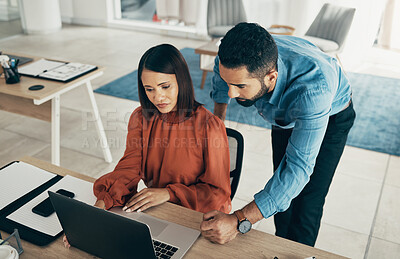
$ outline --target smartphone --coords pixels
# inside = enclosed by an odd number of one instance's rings
[[[47,217],[54,213],[54,209],[49,197],[34,207],[32,208],[32,212],[42,216],[45,217]],[[62,195],[63,195],[67,197],[72,198],[74,197],[74,193],[63,189],[60,189],[55,192]]]

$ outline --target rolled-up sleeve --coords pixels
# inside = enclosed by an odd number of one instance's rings
[[[255,202],[264,217],[267,218],[279,212],[285,211],[289,207],[291,202],[302,190],[308,182],[315,166],[315,162],[321,146],[329,120],[330,106],[332,95],[328,94],[314,93],[306,93],[296,100],[292,112],[296,116],[295,125],[287,147],[286,152],[278,168],[274,173],[273,177],[268,181],[263,190],[254,195]]]
[[[219,70],[219,58],[218,55],[215,59],[214,68],[213,70],[214,72],[212,80],[212,89],[210,93],[210,97],[217,103],[228,103],[230,102],[230,98],[228,95],[229,88],[225,81],[221,78]]]

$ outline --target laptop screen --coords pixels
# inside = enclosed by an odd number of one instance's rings
[[[52,192],[48,192],[52,203],[69,242],[71,245],[96,256],[104,258],[156,258],[149,229],[147,225],[127,218],[95,207],[87,204]]]

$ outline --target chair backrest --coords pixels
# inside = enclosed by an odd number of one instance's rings
[[[311,36],[333,41],[339,45],[339,49],[341,49],[349,31],[355,12],[355,8],[351,8],[338,6],[326,3],[323,6],[308,30],[305,35],[307,36]]]
[[[247,21],[245,10],[243,5],[242,0],[209,0],[208,2],[207,23],[208,35],[214,38],[219,37],[223,37],[227,31],[238,23]]]
[[[242,167],[244,148],[244,139],[240,132],[230,128],[226,128],[228,138],[230,155],[230,171],[231,193],[231,199],[233,199],[237,189],[240,178]]]

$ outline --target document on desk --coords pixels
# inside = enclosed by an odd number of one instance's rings
[[[88,72],[92,71],[97,68],[96,66],[87,64],[75,63],[68,63],[66,64],[58,67],[47,71],[41,74],[40,73],[40,78],[50,79],[60,81],[67,81],[73,78],[75,78]]]
[[[23,75],[36,76],[37,76],[43,73],[64,65],[66,64],[65,62],[53,61],[52,60],[40,59],[30,64],[23,66],[18,69],[18,72]]]
[[[32,208],[47,198],[49,197],[47,191],[55,192],[60,189],[64,189],[73,192],[75,195],[74,199],[93,205],[96,200],[96,198],[93,193],[93,183],[86,181],[67,175],[51,187],[23,206],[8,216],[7,218],[43,233],[47,234],[51,236],[55,236],[61,232],[62,228],[56,215],[56,212],[47,217],[40,216],[32,212]]]
[[[64,62],[42,59],[41,59],[26,65],[19,68],[19,74],[27,76],[32,76],[37,78],[48,79],[63,82],[68,82],[76,78],[86,74],[97,69],[97,66],[93,65],[73,62]]]
[[[0,210],[7,206],[9,204],[41,185],[56,176],[55,174],[49,172],[39,168],[23,162],[15,162],[0,170]]]

